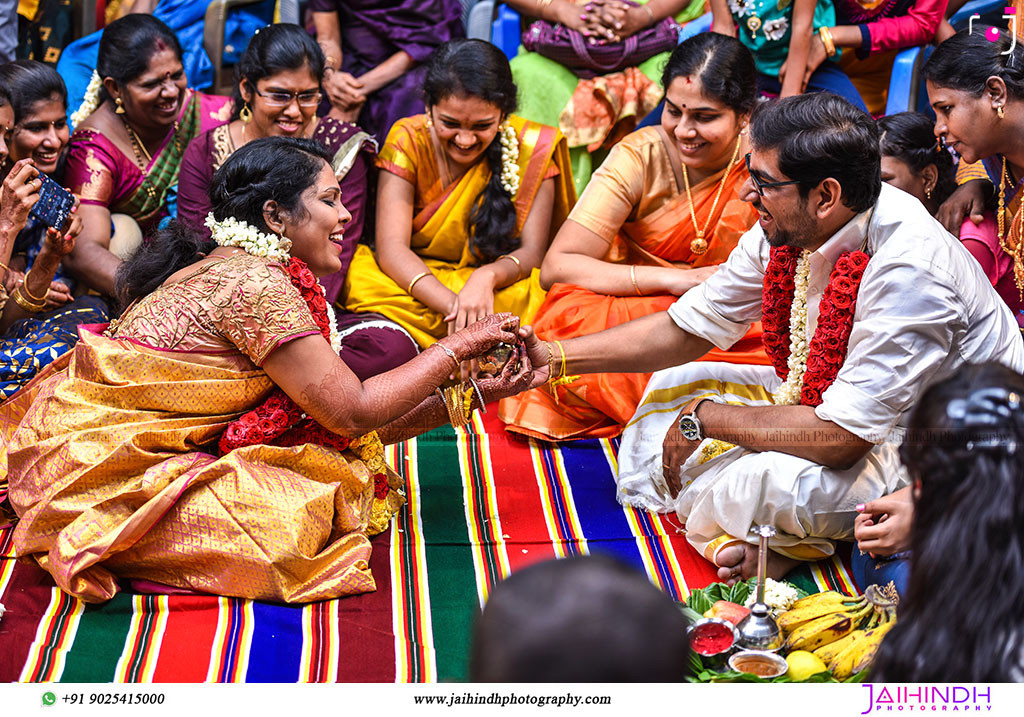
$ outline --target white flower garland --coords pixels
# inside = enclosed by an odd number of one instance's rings
[[[807,296],[810,252],[804,250],[798,260],[794,277],[794,291],[790,319],[790,354],[788,358],[788,378],[773,394],[775,405],[795,405],[799,403],[803,380],[809,353],[809,345],[806,334],[807,310]]]
[[[82,102],[79,107],[70,117],[72,128],[76,127],[93,113],[99,105],[99,94],[102,87],[102,79],[94,68]]]
[[[520,186],[519,171],[519,142],[514,128],[506,122],[500,126],[500,139],[502,150],[502,169],[500,178],[502,188],[513,198],[518,191]]]
[[[211,238],[219,246],[240,248],[252,255],[287,264],[290,259],[291,240],[272,234],[265,234],[246,222],[230,217],[222,221],[217,221],[212,213],[208,213],[204,223],[211,232]]]
[[[286,264],[291,260],[289,252],[293,244],[289,239],[273,234],[265,234],[246,222],[230,217],[222,221],[217,221],[211,212],[206,218],[204,224],[211,232],[211,238],[219,246],[240,248],[251,255]],[[336,314],[328,301],[326,305],[331,347],[337,355],[341,350],[341,339],[337,326]],[[315,287],[321,295],[326,296],[322,286],[318,280]]]

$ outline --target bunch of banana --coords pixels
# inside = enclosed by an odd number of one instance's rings
[[[855,631],[875,608],[865,600],[859,600],[851,603],[834,600],[827,604],[816,606],[821,614],[808,620],[799,620],[799,616],[795,616],[786,624],[793,624],[783,647],[785,651],[801,650],[814,651],[820,647],[834,642]],[[780,627],[782,620],[792,610],[780,616]],[[812,610],[806,607],[801,609]]]
[[[843,680],[867,668],[873,659],[883,638],[896,623],[895,609],[885,608],[876,612],[876,617],[872,620],[867,629],[855,631],[841,640],[828,646],[829,650],[822,649],[815,652],[827,665],[837,679]]]
[[[866,603],[866,597],[850,597],[833,591],[815,594],[798,600],[785,612],[780,615],[777,621],[780,628],[785,632],[792,632],[801,626],[811,621],[831,614],[855,611],[862,608]]]

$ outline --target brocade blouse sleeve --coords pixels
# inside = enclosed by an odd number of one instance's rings
[[[319,332],[307,304],[292,283],[283,267],[248,255],[239,255],[223,262],[217,270],[217,279],[211,289],[207,312],[209,320],[217,331],[260,367],[274,350],[288,341]]]

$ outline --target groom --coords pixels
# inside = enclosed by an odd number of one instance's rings
[[[755,574],[756,552],[750,528],[766,523],[776,527],[768,573],[778,578],[799,561],[830,556],[835,539],[851,540],[856,506],[902,487],[907,482],[890,435],[927,385],[948,376],[963,362],[998,361],[1017,371],[1024,369],[1024,346],[1016,322],[971,256],[913,197],[880,182],[879,136],[873,119],[835,95],[818,93],[786,98],[761,106],[752,117],[749,178],[740,192],[761,215],[713,277],[681,297],[669,310],[562,344],[567,357],[563,373],[646,371],[675,367],[654,375],[638,412],[625,431],[619,457],[619,499],[644,507],[676,511],[686,523],[688,541],[719,567],[719,578],[728,582]],[[714,345],[727,350],[755,321],[764,320],[765,345],[773,366],[756,367],[719,363],[691,363]],[[536,357],[547,356],[545,348],[535,345]]]

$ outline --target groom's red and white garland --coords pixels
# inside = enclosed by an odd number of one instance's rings
[[[863,251],[844,252],[836,262],[819,305],[819,317],[813,339],[806,341],[806,303],[810,252],[794,247],[772,247],[763,287],[763,343],[777,374],[784,382],[774,395],[775,404],[816,406],[822,404],[822,394],[834,381],[846,357],[858,293],[869,256]]]

